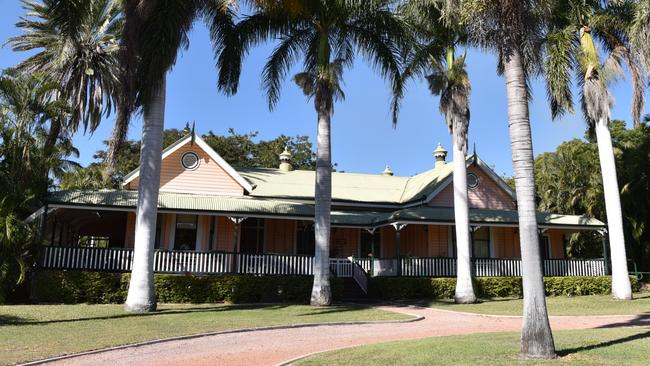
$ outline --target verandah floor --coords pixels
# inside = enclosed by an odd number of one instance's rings
[[[213,304],[195,305],[191,304],[181,305],[161,304],[157,312],[150,314],[130,314],[124,312],[121,305],[14,305],[0,306],[0,365],[6,365],[60,355],[168,337],[234,329],[278,325],[365,320],[389,320],[410,318],[406,315],[370,308],[340,305],[327,308],[315,308],[305,305],[217,305]]]

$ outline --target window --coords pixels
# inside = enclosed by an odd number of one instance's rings
[[[473,232],[471,236],[472,238],[472,257],[477,258],[490,258],[490,232],[489,227],[481,227]]]
[[[188,170],[192,170],[196,169],[199,165],[199,158],[197,154],[193,152],[187,152],[182,155],[181,159],[181,163],[184,168]]]
[[[479,184],[479,179],[477,175],[473,173],[468,173],[467,176],[467,184],[468,188],[472,189],[477,187]]]
[[[372,234],[366,230],[361,230],[360,245],[360,249],[359,258],[367,258],[371,256],[371,252],[374,258],[379,258],[381,255],[381,239],[380,230],[375,230]]]
[[[248,218],[242,222],[241,226],[240,247],[240,253],[257,254],[262,254],[264,249],[264,219]]]
[[[490,258],[490,227],[481,227],[470,233],[471,249],[472,250],[471,255],[472,258]],[[455,226],[452,226],[452,235],[451,233],[452,241],[452,246],[451,251],[453,258],[457,257],[457,252],[456,235]]]
[[[196,249],[197,227],[197,215],[182,215],[180,214],[176,216],[176,222],[174,246],[174,250],[184,250],[193,251]]]
[[[296,228],[297,231],[296,236],[296,245],[297,243],[296,252],[297,255],[308,255],[313,256],[315,253],[315,235],[314,226],[312,222],[302,221],[298,221]]]

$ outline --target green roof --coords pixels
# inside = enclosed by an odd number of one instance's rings
[[[288,200],[241,196],[236,197],[160,192],[158,208],[162,210],[184,211],[258,217],[271,216],[311,219],[314,215],[314,205]],[[343,210],[332,210],[332,224],[338,226],[377,227],[397,222],[450,223],[454,221],[453,208],[414,207],[390,212]],[[49,194],[48,201],[51,205],[90,207],[100,207],[120,209],[135,209],[137,201],[137,191],[125,190],[101,190],[97,191],[57,191]],[[597,228],[605,226],[601,221],[581,216],[538,213],[538,223],[544,227],[557,226],[583,228]],[[470,209],[470,223],[475,224],[510,225],[515,226],[518,221],[517,211]]]
[[[452,164],[447,164],[410,177],[336,172],[332,172],[332,200],[337,201],[345,201],[366,203],[393,204],[398,205],[420,200],[427,196],[441,186],[452,173]],[[313,200],[314,195],[315,171],[297,170],[285,172],[278,169],[258,168],[238,168],[237,172],[254,186],[251,195],[256,197],[302,199]]]
[[[411,177],[376,174],[365,174],[338,172],[332,172],[332,200],[342,202],[353,202],[379,204],[402,205],[430,199],[432,194],[452,182],[453,164],[444,164]],[[250,196],[268,198],[277,198],[312,201],[314,198],[315,172],[303,170],[285,171],[269,168],[238,168],[237,172],[254,186]],[[484,170],[486,174],[490,175],[497,184],[514,197],[514,193],[493,170],[476,155],[472,155],[467,158],[467,165],[476,164]]]

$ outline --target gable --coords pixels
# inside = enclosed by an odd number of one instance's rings
[[[199,137],[195,136],[194,144],[190,136],[187,136],[171,146],[164,151],[161,164],[160,191],[167,192],[240,196],[251,190],[250,184],[244,179]],[[124,185],[125,189],[137,189],[139,181],[139,169],[127,175]],[[181,162],[184,155],[190,152],[195,154],[198,158],[198,166],[192,169],[187,169]]]
[[[472,164],[466,171],[476,174],[479,179],[479,183],[477,187],[473,188],[468,188],[468,198],[469,208],[503,210],[515,210],[516,206],[513,198],[510,193],[505,190],[489,175],[477,164]],[[453,182],[451,182],[429,201],[428,205],[434,207],[453,207]]]

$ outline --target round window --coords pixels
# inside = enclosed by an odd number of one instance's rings
[[[181,162],[183,167],[188,170],[192,170],[197,168],[199,164],[199,159],[197,154],[193,152],[188,152],[184,154],[183,154],[181,158]]]
[[[467,176],[467,184],[469,188],[476,188],[479,184],[479,180],[478,176],[473,173],[468,173]]]

